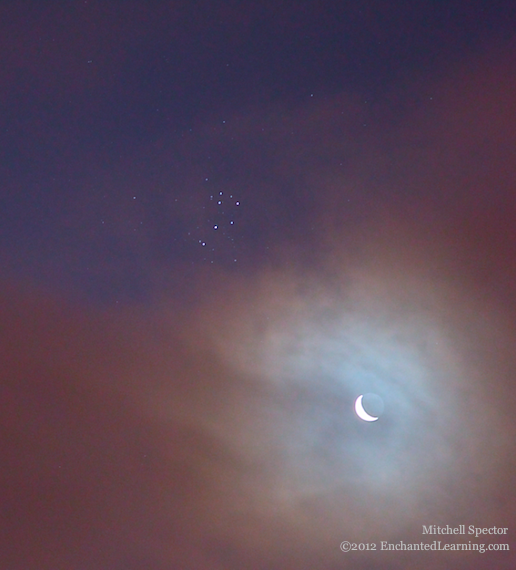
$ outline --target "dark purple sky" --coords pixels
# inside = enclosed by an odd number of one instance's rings
[[[508,2],[429,2],[367,2],[235,3],[52,2],[41,5],[29,2],[4,3],[1,9],[2,72],[0,82],[2,109],[0,168],[2,173],[1,250],[11,271],[97,301],[111,302],[144,298],[153,286],[147,263],[166,271],[180,262],[197,266],[212,262],[226,269],[263,260],[273,246],[289,237],[297,241],[305,231],[318,193],[306,179],[306,171],[323,164],[346,171],[353,159],[343,155],[342,140],[332,156],[325,150],[316,156],[303,119],[330,106],[326,121],[355,129],[339,138],[362,138],[362,131],[389,131],[413,105],[431,113],[440,103],[425,86],[413,85],[416,79],[436,78],[463,61],[473,61],[494,46],[503,51],[514,25],[515,8]],[[340,96],[353,98],[356,109],[332,107]],[[367,210],[370,196],[361,192],[359,203]],[[300,159],[280,151],[297,146]],[[324,126],[318,126],[316,136],[325,138]],[[222,208],[214,201],[224,189]],[[217,236],[209,229],[219,224]],[[200,248],[198,239],[209,240]]]
[[[516,103],[516,7],[512,1],[428,2],[95,2],[4,2],[0,8],[0,260],[2,264],[0,409],[2,457],[0,464],[0,564],[11,570],[261,569],[512,569],[516,510],[514,495],[516,335]],[[380,542],[430,543],[435,537],[444,543],[508,543],[509,552],[381,552]],[[353,400],[368,391],[383,398],[386,411],[375,424],[364,424],[354,415]],[[504,536],[426,536],[422,526],[508,527]],[[340,553],[341,541],[376,544],[377,552]]]

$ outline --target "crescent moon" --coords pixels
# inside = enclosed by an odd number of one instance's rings
[[[358,417],[365,421],[370,422],[372,422],[378,420],[378,417],[372,416],[366,412],[364,408],[362,403],[363,395],[361,395],[356,399],[355,404],[355,410]]]

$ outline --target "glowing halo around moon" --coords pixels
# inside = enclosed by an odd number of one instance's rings
[[[363,395],[359,395],[355,402],[355,410],[358,417],[363,420],[369,422],[373,422],[378,420],[378,416],[373,416],[367,413],[364,408],[362,403]]]

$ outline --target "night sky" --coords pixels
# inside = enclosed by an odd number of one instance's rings
[[[509,1],[229,1],[6,1],[0,5],[0,360],[0,570],[269,570],[514,569],[516,565],[516,420],[516,3]],[[414,543],[485,545],[486,551],[382,551],[381,543]],[[381,396],[385,410],[376,422],[362,422],[354,412],[354,400],[366,392]],[[429,525],[465,527],[465,535],[423,535]],[[468,535],[468,527],[509,529],[504,535]],[[340,552],[342,541],[370,545],[366,551]],[[489,545],[509,544],[509,551],[487,550]]]

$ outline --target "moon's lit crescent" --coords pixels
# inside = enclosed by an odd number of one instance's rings
[[[365,410],[362,403],[363,395],[361,395],[356,399],[355,404],[355,410],[358,417],[365,421],[372,422],[378,420],[378,417],[375,417],[368,414]]]

